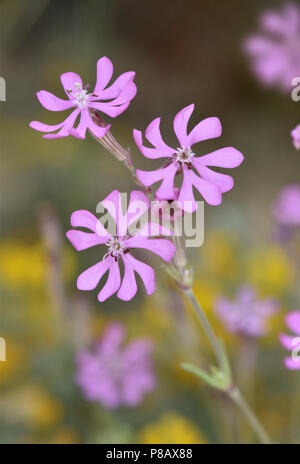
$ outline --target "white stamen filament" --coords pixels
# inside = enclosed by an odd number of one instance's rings
[[[125,253],[127,249],[126,248],[124,241],[124,239],[119,237],[113,237],[107,241],[106,244],[108,248],[108,252],[104,255],[103,259],[110,255],[116,259],[118,259],[121,255]]]
[[[183,147],[185,146],[178,148],[177,149],[174,154],[174,160],[183,164],[187,164],[190,163],[195,154],[192,151],[191,147]]]
[[[77,82],[74,85],[75,89],[79,91],[75,93],[73,93],[69,88],[68,92],[73,94],[74,100],[73,100],[76,105],[81,109],[85,107],[86,106],[89,99],[89,94],[86,88],[84,89],[82,89],[81,83]]]

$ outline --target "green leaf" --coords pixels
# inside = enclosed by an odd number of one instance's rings
[[[206,382],[206,383],[215,388],[223,391],[227,389],[227,380],[223,373],[219,369],[214,366],[211,367],[212,374],[211,374],[190,363],[182,363],[181,366],[183,369],[195,375]]]

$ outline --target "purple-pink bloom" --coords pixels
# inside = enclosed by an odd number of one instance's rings
[[[174,185],[175,175],[182,172],[183,180],[179,193],[178,200],[182,208],[188,212],[196,211],[197,205],[194,197],[193,186],[197,189],[208,203],[212,205],[219,205],[222,201],[222,193],[229,191],[234,186],[233,177],[211,170],[209,166],[215,166],[223,168],[233,168],[239,166],[243,160],[243,155],[233,147],[228,147],[217,150],[203,156],[196,156],[192,149],[193,145],[201,141],[219,137],[222,131],[220,120],[216,117],[210,117],[203,120],[199,123],[188,133],[187,126],[191,115],[194,109],[194,103],[182,109],[175,117],[173,125],[179,144],[179,148],[172,148],[163,141],[160,131],[160,117],[153,120],[145,130],[145,137],[155,148],[149,148],[143,145],[142,132],[134,129],[133,133],[136,145],[145,157],[153,159],[166,157],[166,161],[161,168],[154,171],[147,171],[137,170],[137,176],[144,185],[149,186],[157,182],[161,182],[156,194],[157,198],[164,200],[171,200],[176,198],[176,193]]]
[[[292,79],[300,75],[300,9],[295,3],[285,3],[279,11],[273,10],[267,11],[262,14],[260,20],[260,32],[248,38],[245,43],[245,49],[251,59],[252,63],[253,72],[264,85],[275,86],[285,91],[291,91]]]
[[[135,272],[140,276],[144,284],[147,294],[152,294],[155,289],[155,274],[153,268],[135,258],[131,253],[133,249],[146,249],[156,254],[166,261],[170,261],[174,255],[175,247],[171,241],[161,238],[149,238],[153,235],[171,235],[170,231],[156,224],[147,221],[136,233],[129,229],[149,210],[150,201],[142,191],[132,191],[127,211],[124,215],[122,208],[122,198],[119,190],[115,190],[100,203],[108,212],[113,219],[115,232],[109,233],[100,222],[91,212],[84,210],[75,211],[71,216],[71,223],[72,227],[89,229],[92,233],[74,229],[69,230],[66,235],[72,244],[78,251],[86,249],[96,245],[103,244],[107,245],[107,251],[101,260],[93,266],[80,274],[77,280],[77,289],[82,290],[93,290],[108,270],[108,276],[107,281],[98,295],[98,300],[102,302],[117,292],[117,297],[126,301],[131,300],[137,292],[137,286]],[[124,275],[122,281],[118,262],[121,257],[124,267]]]
[[[296,149],[296,150],[300,150],[300,124],[299,124],[291,131],[291,135],[293,140],[293,144]]]
[[[95,87],[92,92],[88,92],[89,85],[83,85],[82,79],[79,75],[72,72],[68,72],[61,75],[60,79],[68,99],[64,100],[59,98],[47,91],[43,90],[37,92],[37,96],[42,106],[51,111],[61,111],[69,109],[73,109],[70,115],[61,123],[54,125],[49,125],[36,121],[30,122],[30,127],[36,130],[48,133],[42,137],[49,138],[65,137],[69,135],[84,139],[88,128],[95,136],[99,138],[103,137],[110,127],[110,125],[99,126],[93,121],[90,111],[95,110],[108,115],[111,117],[116,117],[125,111],[136,94],[136,87],[133,81],[135,76],[135,72],[127,72],[122,74],[116,79],[114,83],[108,86],[113,73],[113,63],[106,57],[101,57],[97,63],[97,78]],[[76,121],[80,115],[80,121],[75,129]]]
[[[284,348],[292,352],[292,357],[286,357],[284,361],[285,365],[288,369],[295,370],[300,369],[300,311],[292,311],[286,315],[285,320],[287,326],[290,331],[295,333],[295,336],[288,335],[281,333],[279,337],[281,343]]]
[[[82,390],[84,397],[90,401],[99,401],[105,408],[113,409],[123,405],[134,407],[138,406],[142,401],[146,393],[150,393],[155,389],[156,383],[151,356],[153,345],[150,339],[144,338],[137,338],[122,348],[122,343],[125,336],[125,330],[122,324],[116,323],[111,323],[107,328],[101,339],[96,343],[93,350],[83,350],[77,353],[76,360],[77,365],[76,382]]]
[[[215,305],[215,309],[218,316],[228,331],[250,337],[259,337],[265,335],[267,331],[267,319],[278,310],[278,304],[276,300],[272,299],[258,299],[256,291],[252,288],[248,286],[242,286],[237,292],[235,300],[231,301],[224,297],[219,297]]]
[[[300,184],[291,184],[284,187],[280,192],[272,208],[272,212],[277,221],[281,224],[288,226],[300,226]]]

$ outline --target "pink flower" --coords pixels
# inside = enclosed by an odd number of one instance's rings
[[[217,314],[229,332],[242,334],[251,337],[259,337],[266,334],[267,328],[266,323],[268,318],[278,310],[278,303],[272,299],[258,300],[255,290],[247,286],[243,286],[238,290],[235,301],[230,301],[224,297],[220,297],[217,301],[215,307]]]
[[[292,351],[292,357],[287,357],[284,361],[285,365],[288,369],[295,370],[300,369],[300,311],[293,311],[288,313],[285,318],[286,324],[289,329],[296,334],[295,336],[287,335],[282,333],[279,337],[282,345],[285,349]]]
[[[300,150],[300,125],[299,123],[291,132],[291,134],[293,141],[294,146],[296,150]]]
[[[93,266],[80,274],[77,280],[77,289],[82,290],[93,290],[107,271],[109,272],[107,281],[98,295],[98,299],[101,303],[116,292],[119,299],[127,301],[133,298],[137,291],[137,285],[135,277],[135,272],[139,274],[144,283],[147,294],[152,294],[155,289],[155,274],[153,269],[148,265],[136,259],[130,252],[134,249],[146,249],[155,253],[166,261],[170,261],[175,251],[175,246],[169,240],[160,238],[150,239],[151,234],[161,235],[159,234],[171,235],[170,231],[163,229],[156,224],[148,222],[136,233],[130,231],[135,222],[147,212],[150,206],[150,202],[143,192],[137,191],[131,192],[129,205],[126,214],[122,213],[121,195],[118,190],[114,190],[101,204],[109,213],[114,221],[114,232],[107,232],[98,219],[91,212],[84,210],[75,211],[71,216],[71,226],[90,229],[91,233],[73,229],[67,232],[67,237],[78,251],[86,249],[96,245],[103,244],[107,245],[107,251],[101,260]],[[124,265],[124,275],[122,283],[119,264],[120,257]]]
[[[125,329],[121,324],[113,323],[108,326],[101,340],[96,343],[93,351],[84,350],[78,353],[76,359],[77,365],[76,382],[82,390],[85,398],[90,401],[99,401],[105,408],[113,409],[123,405],[134,407],[139,405],[142,401],[145,394],[154,391],[156,384],[156,380],[153,370],[153,364],[150,356],[153,348],[151,341],[145,338],[137,338],[122,349],[121,344],[125,336]]]
[[[44,90],[37,92],[37,96],[42,106],[51,111],[61,111],[73,108],[71,113],[63,122],[56,125],[49,125],[36,121],[32,121],[30,125],[33,129],[51,134],[42,135],[46,138],[52,138],[65,137],[70,134],[79,138],[85,138],[86,130],[89,129],[95,136],[99,138],[103,137],[110,127],[109,125],[98,126],[91,117],[90,111],[93,110],[99,111],[112,117],[116,117],[126,110],[136,93],[136,87],[133,81],[135,74],[134,72],[127,72],[119,76],[113,84],[107,87],[113,73],[113,66],[111,61],[106,57],[101,57],[97,63],[97,80],[93,92],[88,92],[88,85],[84,86],[80,76],[72,72],[68,72],[61,75],[61,81],[68,99],[69,100],[63,100]],[[76,128],[74,128],[77,119],[80,114],[80,121]]]
[[[272,208],[273,215],[277,220],[280,223],[286,226],[300,226],[300,184],[290,184],[282,189],[279,194]]]
[[[146,129],[145,134],[146,139],[152,144],[154,148],[149,148],[143,145],[142,133],[134,128],[133,132],[136,145],[145,157],[154,159],[159,158],[166,158],[166,162],[160,169],[149,172],[140,170],[136,170],[139,180],[148,187],[160,180],[161,184],[156,193],[157,198],[164,200],[170,200],[176,198],[174,183],[176,174],[183,172],[183,179],[178,198],[179,203],[186,212],[194,212],[197,208],[193,192],[194,186],[208,203],[212,205],[219,205],[222,201],[222,193],[230,190],[234,183],[232,177],[212,170],[208,166],[215,166],[223,168],[233,168],[239,166],[243,159],[243,155],[234,148],[230,147],[223,148],[202,156],[196,156],[192,149],[193,145],[201,141],[221,136],[222,128],[219,119],[215,117],[206,118],[195,126],[193,130],[187,133],[187,125],[194,108],[193,104],[181,110],[174,118],[174,130],[179,143],[179,148],[172,148],[163,141],[160,131],[160,118],[153,120]]]
[[[283,6],[281,10],[275,11],[271,10],[266,12],[262,15],[260,20],[261,30],[258,34],[252,36],[246,40],[245,49],[252,59],[252,66],[255,74],[264,85],[274,85],[285,91],[291,91],[292,79],[300,75],[300,56],[299,52],[300,46],[300,9],[296,4],[288,3]]]

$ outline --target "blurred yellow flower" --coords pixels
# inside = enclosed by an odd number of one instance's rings
[[[175,412],[171,411],[161,416],[159,420],[153,423],[145,425],[140,431],[139,436],[139,442],[145,444],[202,444],[207,443],[207,441],[199,429],[189,420]]]
[[[24,423],[29,426],[38,427],[44,427],[55,424],[62,417],[62,407],[58,401],[46,391],[39,386],[35,385],[29,385],[17,390],[2,394],[0,400],[0,414],[2,418],[11,423]]]
[[[12,239],[3,241],[0,245],[0,252],[1,256],[0,267],[0,277],[6,285],[13,289],[23,287],[38,287],[44,285],[48,271],[48,264],[46,251],[42,243],[28,244]],[[63,270],[66,277],[72,275],[75,267],[75,257],[67,248],[63,253]]]
[[[1,243],[0,248],[1,257],[0,266],[0,275],[6,284],[11,287],[36,286],[40,285],[44,279],[45,271],[45,255],[41,244],[29,245],[13,240],[8,240]]]
[[[205,240],[204,244],[200,249],[200,255],[206,270],[207,271],[217,277],[225,278],[226,280],[235,278],[238,273],[237,250],[237,244],[235,238],[231,235],[226,234],[224,231],[219,230],[215,231],[211,231],[207,238]]]
[[[250,252],[246,258],[246,274],[248,278],[247,283],[254,284],[263,296],[270,296],[277,295],[289,289],[293,286],[293,282],[295,271],[288,257],[280,247],[276,245],[274,245],[258,250],[256,249]]]

